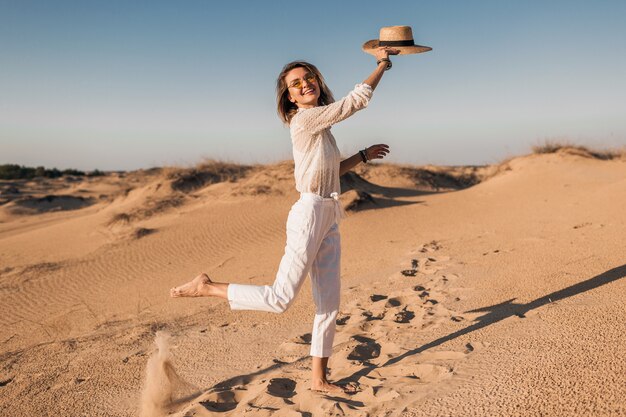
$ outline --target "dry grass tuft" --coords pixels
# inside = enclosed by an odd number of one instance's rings
[[[156,232],[156,229],[153,229],[140,227],[140,228],[135,229],[130,236],[134,239],[139,239],[143,237]]]
[[[412,180],[417,186],[425,186],[435,191],[450,190],[458,190],[470,187],[481,182],[482,178],[478,173],[478,167],[434,167],[430,168],[402,168],[401,173]]]
[[[172,189],[186,193],[190,192],[208,185],[227,181],[229,182],[236,181],[244,176],[253,168],[250,166],[207,159],[198,164],[193,168],[179,168],[171,167],[164,169],[163,174],[167,180],[171,180],[171,185]]]
[[[131,219],[131,215],[130,215],[126,213],[115,213],[111,218],[107,224],[109,226],[117,225],[120,224],[125,225],[129,223],[130,223]]]
[[[135,218],[144,219],[163,212],[172,208],[176,208],[184,204],[185,199],[184,195],[176,194],[170,196],[166,198],[158,199],[151,199],[147,201],[147,206],[136,210],[133,214]]]
[[[127,213],[118,213],[112,216],[110,220],[108,221],[107,226],[126,226],[137,220],[143,220],[164,212],[172,208],[178,207],[184,204],[185,200],[185,196],[180,194],[175,194],[165,198],[156,199],[152,198],[148,198],[144,207],[137,208]]]
[[[547,141],[542,144],[533,146],[532,149],[533,153],[538,154],[558,153],[558,152],[571,154],[589,158],[593,158],[603,160],[623,159],[626,155],[626,150],[593,150],[581,145],[575,145],[566,141]]]

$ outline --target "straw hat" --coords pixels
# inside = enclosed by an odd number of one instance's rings
[[[400,55],[421,53],[432,50],[432,47],[423,46],[414,44],[412,30],[410,26],[392,26],[380,28],[379,39],[371,40],[364,43],[362,47],[363,51],[373,55],[378,47],[383,46],[388,46],[400,50]]]

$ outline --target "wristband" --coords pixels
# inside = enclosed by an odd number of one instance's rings
[[[382,62],[387,62],[387,67],[386,65],[385,71],[389,70],[392,66],[392,64],[389,58],[383,58],[377,61],[377,65],[378,65]]]
[[[359,153],[363,162],[366,163],[367,163],[368,159],[367,158],[366,151],[364,150],[360,150]]]

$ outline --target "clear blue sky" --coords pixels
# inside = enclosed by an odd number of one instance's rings
[[[320,67],[337,99],[347,93],[375,67],[374,59],[361,51],[362,42],[377,38],[380,26],[412,25],[416,43],[431,46],[434,50],[425,54],[395,57],[393,69],[386,73],[368,108],[332,129],[343,155],[349,155],[368,144],[384,142],[391,146],[390,162],[421,164],[485,164],[528,151],[532,145],[548,139],[564,139],[596,147],[626,146],[626,1],[388,1],[103,1],[0,1],[0,162],[84,169],[132,169],[173,164],[192,164],[206,157],[243,162],[272,162],[291,158],[289,133],[275,115],[274,80],[285,62],[305,58]]]

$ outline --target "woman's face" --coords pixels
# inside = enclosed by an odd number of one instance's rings
[[[288,98],[300,108],[309,108],[317,106],[320,94],[318,80],[314,73],[303,67],[299,67],[291,70],[285,76],[285,81],[288,88]]]

